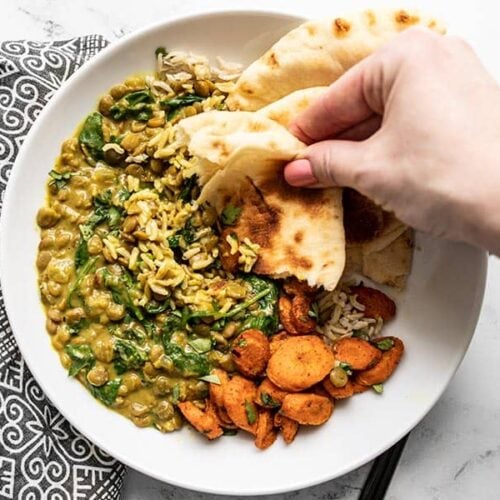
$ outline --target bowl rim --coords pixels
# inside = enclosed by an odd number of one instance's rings
[[[283,22],[290,21],[303,22],[308,20],[303,16],[260,6],[254,9],[242,8],[232,8],[196,9],[187,14],[170,16],[162,20],[150,23],[112,42],[72,74],[57,90],[54,95],[42,110],[29,131],[11,169],[4,196],[0,218],[0,235],[4,233],[8,216],[5,208],[11,205],[15,192],[13,187],[19,171],[16,165],[23,162],[31,143],[38,134],[44,118],[51,108],[58,105],[59,100],[63,98],[64,91],[76,81],[85,77],[86,72],[81,70],[99,64],[101,60],[120,50],[122,46],[142,38],[152,31],[187,21],[204,19],[213,17],[238,15],[267,16],[272,15],[283,18]],[[458,360],[457,365],[444,382],[443,387],[428,403],[428,407],[425,412],[408,421],[404,429],[376,451],[367,452],[354,464],[350,463],[330,476],[319,479],[315,478],[308,481],[302,480],[298,488],[307,488],[339,477],[368,463],[392,446],[415,427],[435,405],[445,391],[460,365],[470,345],[480,314],[484,297],[488,265],[487,251],[481,250],[480,273],[478,277],[478,305],[472,323],[474,327],[469,336],[466,347]],[[13,334],[24,361],[46,397],[71,425],[88,440],[125,465],[159,481],[166,482],[160,475],[149,471],[128,459],[119,456],[106,445],[90,436],[70,419],[65,409],[55,403],[54,391],[35,370],[32,370],[22,346],[9,319]],[[297,488],[296,484],[279,486],[274,488],[261,489],[255,492],[234,492],[230,493],[213,488],[195,489],[185,482],[168,479],[168,483],[192,491],[201,491],[211,494],[249,496],[275,494],[288,492]],[[0,238],[0,285],[5,293],[7,260],[3,258],[7,251],[5,247],[6,238]],[[9,297],[4,293],[4,301],[7,318],[11,317],[14,306]]]

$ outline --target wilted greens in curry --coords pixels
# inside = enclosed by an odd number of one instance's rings
[[[233,367],[229,346],[231,339],[244,329],[257,328],[271,335],[278,329],[277,301],[278,291],[275,282],[246,273],[229,274],[221,268],[218,246],[222,229],[237,222],[241,209],[230,204],[218,219],[213,208],[195,203],[199,192],[198,179],[187,151],[176,143],[173,125],[181,118],[211,109],[223,109],[227,84],[214,77],[201,79],[189,74],[184,82],[170,76],[182,73],[180,67],[148,77],[134,77],[112,88],[99,102],[98,109],[87,116],[75,136],[65,141],[53,170],[49,174],[47,204],[38,213],[41,238],[37,261],[42,299],[47,311],[47,329],[69,375],[78,378],[99,401],[132,419],[138,426],[154,426],[162,431],[172,431],[182,424],[175,405],[182,400],[202,401],[206,395],[209,382],[217,383],[217,377],[209,374],[215,366],[231,372]],[[256,410],[248,407],[249,420]]]

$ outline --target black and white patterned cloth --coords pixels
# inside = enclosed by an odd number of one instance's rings
[[[59,500],[81,500],[85,499],[108,500],[119,499],[125,470],[124,466],[98,448],[77,432],[49,402],[27,368],[17,347],[7,319],[0,290],[0,499]],[[9,175],[19,149],[38,114],[62,83],[87,60],[107,45],[107,41],[98,36],[88,36],[64,41],[41,43],[28,41],[0,42],[0,211]]]

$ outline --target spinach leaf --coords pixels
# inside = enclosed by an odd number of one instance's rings
[[[210,338],[197,338],[188,342],[189,346],[193,348],[192,349],[199,354],[203,354],[211,350],[212,344],[212,342]]]
[[[103,116],[98,112],[94,112],[87,116],[79,135],[79,142],[82,149],[86,154],[90,155],[91,158],[97,161],[103,158],[103,154],[102,149],[105,143],[102,130]]]
[[[84,318],[82,318],[77,322],[71,325],[67,325],[69,326],[69,332],[71,336],[75,336],[79,334],[81,330],[88,327],[91,323],[88,319]]]
[[[237,221],[240,216],[242,210],[241,207],[237,207],[229,203],[224,209],[221,216],[222,223],[226,226],[230,226],[235,225]]]
[[[142,322],[144,319],[144,315],[140,308],[135,305],[129,293],[129,288],[133,287],[134,285],[132,278],[124,268],[121,268],[121,274],[117,275],[111,274],[106,268],[103,271],[104,286],[111,292],[113,300],[118,304],[124,305],[133,317]]]
[[[57,192],[68,184],[72,176],[77,174],[70,172],[60,173],[52,169],[49,173],[50,178],[51,176],[51,181],[49,182],[49,186],[54,186],[56,191]]]
[[[148,359],[148,355],[146,351],[138,346],[132,341],[118,338],[115,338],[114,345],[115,354],[114,365],[117,374],[122,374],[130,370],[139,370]]]
[[[127,94],[123,97],[110,108],[110,114],[113,119],[118,121],[128,119],[134,119],[138,121],[148,121],[153,115],[152,103],[154,103],[154,97],[150,90],[141,90]]]
[[[80,232],[84,240],[88,240],[93,234],[97,226],[101,224],[107,223],[111,231],[118,229],[120,226],[122,214],[122,209],[113,205],[111,200],[112,194],[109,190],[98,196],[94,197],[93,202],[94,210],[89,217],[86,222],[79,225]]]
[[[274,281],[254,275],[248,275],[243,278],[250,284],[253,295],[253,299],[255,302],[255,297],[259,297],[258,302],[259,307],[257,311],[252,311],[245,319],[239,331],[255,328],[260,330],[269,335],[277,331],[279,324],[279,319],[277,306],[279,290]]]
[[[129,328],[123,332],[123,338],[137,342],[140,344],[144,344],[145,338],[146,340],[146,335],[143,331],[138,328],[132,328],[134,327],[130,328]]]
[[[74,283],[70,286],[67,299],[67,302],[70,307],[74,307],[73,301],[74,295],[78,293],[81,283],[85,276],[91,273],[94,269],[98,259],[98,257],[91,258],[83,265],[78,269]]]
[[[103,386],[97,387],[90,385],[90,391],[93,395],[96,398],[105,404],[105,405],[110,406],[115,402],[121,382],[121,378],[116,378],[109,381],[105,384]]]
[[[65,352],[68,354],[72,361],[72,363],[68,371],[69,376],[73,377],[77,375],[80,371],[85,369],[87,370],[93,367],[95,363],[95,357],[93,352],[91,348],[88,344],[76,345],[69,344],[65,346]]]
[[[196,102],[200,102],[204,100],[204,97],[199,96],[195,94],[186,94],[170,99],[165,99],[160,102],[160,106],[164,109],[168,110],[167,116],[167,120],[170,120],[175,117],[175,116],[180,109]]]
[[[197,186],[198,180],[198,175],[195,174],[190,177],[183,180],[181,187],[181,190],[179,196],[182,201],[187,202],[191,201],[193,198],[192,193],[193,189]]]
[[[205,355],[194,352],[187,352],[180,346],[174,343],[170,342],[170,335],[165,333],[163,336],[163,342],[165,354],[171,360],[178,371],[185,377],[199,377],[208,375],[210,371],[210,366],[208,360]]]
[[[191,219],[189,219],[186,223],[184,227],[178,232],[178,235],[182,237],[187,245],[191,244],[194,240],[196,235],[195,229],[193,228]]]
[[[74,260],[75,260],[75,268],[78,269],[87,263],[89,259],[89,253],[88,249],[87,242],[83,237],[80,237],[79,241],[76,248]]]
[[[145,309],[148,314],[159,314],[165,311],[170,308],[170,304],[169,300],[165,300],[163,303],[159,303],[155,301],[152,301],[145,305]]]

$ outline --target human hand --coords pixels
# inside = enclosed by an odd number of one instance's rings
[[[479,245],[500,255],[500,89],[469,46],[459,38],[438,35],[428,30],[412,27],[352,68],[339,79],[305,112],[296,119],[290,128],[297,137],[310,145],[301,159],[289,163],[285,169],[285,179],[293,186],[346,186],[354,188],[396,215],[404,222],[422,231]]]

